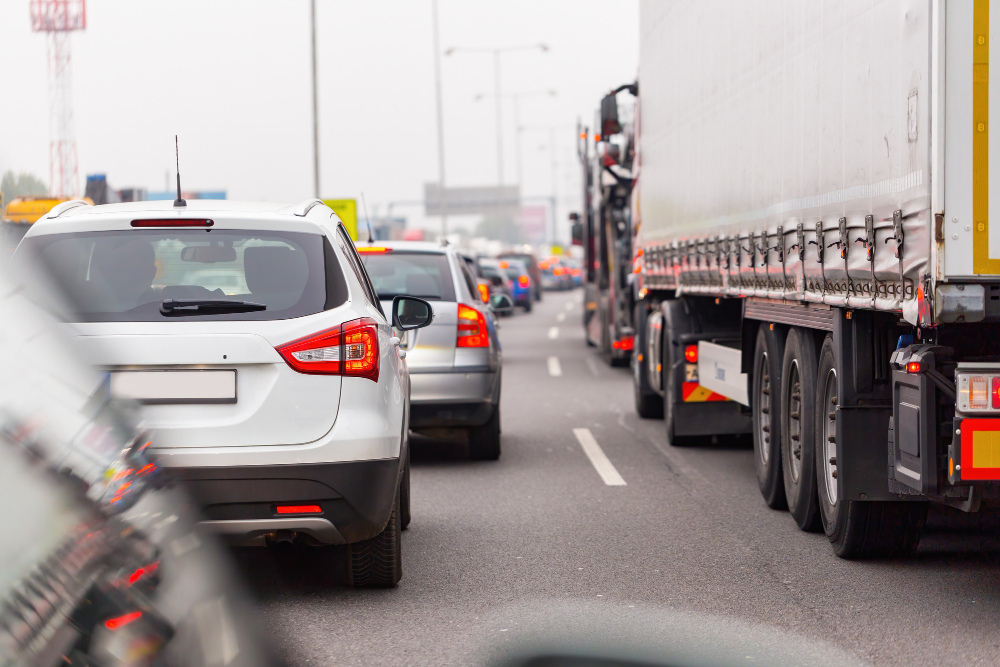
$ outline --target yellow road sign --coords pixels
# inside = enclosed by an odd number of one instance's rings
[[[324,199],[323,202],[333,210],[343,222],[352,240],[358,241],[357,226],[357,203],[355,199]]]

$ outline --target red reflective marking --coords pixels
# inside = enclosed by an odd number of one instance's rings
[[[116,630],[136,620],[142,616],[142,612],[136,611],[104,621],[106,627],[111,630]]]
[[[288,505],[284,506],[280,505],[276,508],[277,514],[298,514],[321,513],[322,509],[317,505]]]

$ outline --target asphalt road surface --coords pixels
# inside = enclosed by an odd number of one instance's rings
[[[728,443],[679,450],[667,444],[663,422],[642,420],[634,413],[629,370],[608,368],[583,341],[581,292],[549,294],[533,313],[503,319],[502,458],[496,462],[470,462],[463,442],[415,437],[412,446],[413,523],[403,535],[404,577],[393,590],[352,590],[323,579],[324,570],[337,568],[332,559],[295,555],[281,568],[274,554],[261,549],[237,552],[258,604],[258,619],[282,657],[291,664],[442,665],[493,664],[515,653],[547,645],[592,652],[657,654],[675,663],[701,659],[710,664],[1000,664],[1000,529],[977,518],[955,527],[934,513],[917,557],[897,562],[846,562],[834,557],[824,535],[801,533],[787,514],[767,509],[758,492],[749,445]]]

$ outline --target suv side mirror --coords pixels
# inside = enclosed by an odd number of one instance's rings
[[[408,296],[395,296],[392,302],[392,324],[398,331],[408,331],[428,326],[433,321],[433,310],[429,302],[420,298]]]

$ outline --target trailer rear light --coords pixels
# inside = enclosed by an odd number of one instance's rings
[[[911,374],[917,374],[921,372],[921,366],[920,362],[908,362],[906,365],[906,371]]]
[[[629,351],[634,349],[634,336],[627,336],[619,340],[613,341],[612,347],[617,350]]]
[[[529,277],[525,275],[518,276],[518,284],[522,287],[528,287],[530,283]]]
[[[137,620],[142,616],[142,611],[135,611],[124,615],[109,619],[105,621],[105,627],[110,630],[116,630]]]
[[[994,409],[1000,409],[1000,377],[993,377],[991,381],[991,407]]]
[[[482,313],[476,309],[459,303],[458,308],[458,319],[456,345],[461,348],[484,348],[489,346],[489,337],[485,319]]]
[[[684,356],[686,361],[690,363],[697,363],[698,359],[698,349],[697,345],[687,345],[684,350]]]
[[[281,514],[317,514],[322,513],[321,507],[317,505],[278,505],[276,508],[276,513]]]
[[[309,374],[332,374],[367,378],[377,382],[379,373],[378,325],[372,318],[361,318],[291,342],[276,348],[288,365],[298,372]]]
[[[477,284],[478,293],[481,299],[484,303],[489,303],[489,289],[487,285],[483,284]]]
[[[135,228],[157,228],[168,227],[172,228],[181,227],[210,227],[214,226],[214,221],[210,219],[140,219],[131,221],[131,226]]]
[[[356,251],[360,254],[383,254],[391,251],[391,249],[386,247],[374,246],[356,246]]]

